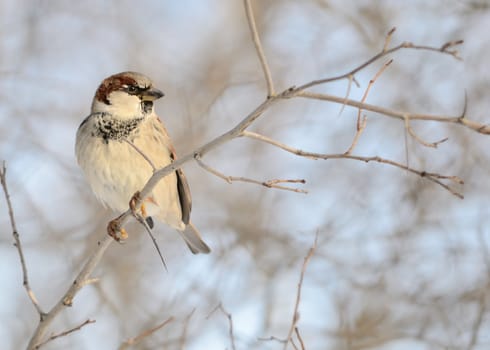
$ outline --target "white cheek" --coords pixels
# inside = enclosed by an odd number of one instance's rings
[[[136,96],[127,94],[126,92],[114,91],[108,97],[109,102],[110,100],[110,105],[103,104],[102,108],[103,112],[107,112],[115,116],[120,119],[132,119],[142,114],[141,104],[141,100]]]

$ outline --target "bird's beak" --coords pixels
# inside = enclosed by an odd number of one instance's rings
[[[147,90],[142,92],[140,96],[141,100],[144,101],[153,101],[158,99],[164,96],[164,93],[161,91],[155,88],[151,88]]]

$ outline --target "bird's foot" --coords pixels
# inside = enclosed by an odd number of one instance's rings
[[[138,190],[133,196],[130,201],[129,204],[130,209],[133,215],[136,219],[142,218],[147,221],[147,224],[151,227],[149,228],[153,228],[153,222],[151,218],[152,217],[148,217],[145,205],[144,203],[141,203],[139,210],[137,208],[137,204],[141,202],[141,198],[140,193]]]
[[[120,217],[119,217],[115,219],[110,221],[107,227],[107,231],[110,237],[111,236],[116,241],[121,243],[128,238],[128,234],[126,230],[120,226]]]
[[[139,191],[137,191],[133,196],[130,201],[129,204],[130,209],[135,217],[139,215],[137,206],[141,201],[141,196]],[[144,203],[141,203],[140,206],[141,215],[145,218],[147,217],[146,209]]]

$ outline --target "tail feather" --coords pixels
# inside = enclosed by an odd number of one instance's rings
[[[154,222],[151,216],[149,216],[145,218],[145,220],[151,230],[152,229],[154,228]]]
[[[203,240],[200,234],[193,224],[189,222],[184,231],[179,231],[179,232],[187,244],[192,253],[195,254],[201,253],[208,254],[211,250],[207,244]]]

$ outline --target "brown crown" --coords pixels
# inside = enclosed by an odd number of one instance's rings
[[[121,89],[123,85],[137,85],[137,81],[135,79],[124,72],[119,74],[113,75],[103,80],[96,92],[95,97],[97,100],[106,104],[110,104],[108,97],[112,91],[116,91]]]

